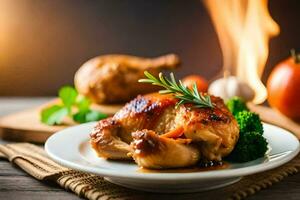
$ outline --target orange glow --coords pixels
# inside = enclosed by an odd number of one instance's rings
[[[237,76],[239,79],[247,83],[255,92],[255,96],[253,102],[257,104],[264,102],[267,97],[267,91],[260,79],[262,75],[268,56],[269,51],[268,47],[269,39],[273,36],[279,34],[279,27],[271,17],[268,11],[268,0],[203,0],[211,17],[219,39],[223,55],[223,65],[224,73]]]

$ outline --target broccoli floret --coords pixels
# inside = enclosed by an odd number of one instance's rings
[[[240,137],[234,149],[231,153],[227,158],[227,160],[237,162],[247,162],[264,156],[267,150],[267,146],[268,144],[266,140],[260,133],[254,132],[245,132],[247,133],[240,132]]]
[[[252,132],[256,132],[262,135],[263,133],[263,126],[260,119],[259,115],[258,115],[255,113],[248,111],[242,111],[238,113],[237,114],[235,117],[239,125],[240,131],[240,133]]]
[[[246,105],[246,102],[241,98],[236,96],[234,97],[233,97],[228,100],[227,100],[226,104],[228,108],[234,116],[238,113],[245,110],[247,111],[249,110]]]
[[[254,113],[249,111],[244,100],[238,97],[234,97],[225,102],[228,108],[237,120],[240,130],[240,134],[239,139],[234,149],[231,153],[227,158],[228,160],[238,162],[245,162],[249,161],[254,160],[261,157],[266,153],[268,144],[266,140],[263,136],[263,126],[261,121],[258,115]]]

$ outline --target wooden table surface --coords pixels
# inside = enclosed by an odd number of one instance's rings
[[[35,200],[43,199],[44,200],[53,199],[66,200],[77,199],[81,199],[75,195],[60,188],[55,185],[50,185],[36,180],[28,175],[16,166],[12,166],[9,162],[0,159],[0,199]],[[300,199],[300,173],[293,176],[289,177],[267,189],[261,191],[253,196],[252,196],[247,199],[270,200],[274,200],[289,199],[293,200]],[[0,97],[0,116],[2,116],[9,113],[28,108],[41,104],[49,100],[49,98],[6,98]],[[4,143],[8,142],[0,139],[0,143]]]

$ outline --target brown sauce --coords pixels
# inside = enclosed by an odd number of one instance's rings
[[[203,163],[196,166],[184,168],[168,169],[157,169],[139,168],[137,171],[141,173],[183,173],[200,172],[209,171],[225,169],[229,168],[229,163],[223,161],[221,162],[215,162]]]

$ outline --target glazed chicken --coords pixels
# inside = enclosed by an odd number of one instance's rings
[[[112,117],[99,121],[91,134],[91,144],[99,156],[108,159],[133,159],[139,166],[149,168],[160,169],[192,166],[201,161],[220,161],[233,150],[239,136],[239,129],[236,121],[220,97],[211,96],[211,98],[214,108],[193,108],[192,105],[182,105],[175,107],[177,101],[172,95],[161,95],[157,93],[153,93],[142,96],[139,96],[127,104],[118,112]]]
[[[155,75],[157,75],[162,69],[174,69],[179,63],[179,57],[173,54],[169,54],[155,58],[145,58],[126,55],[109,55],[99,56],[92,59],[83,64],[77,72],[76,71],[74,82],[75,86],[79,93],[89,97],[95,102],[101,104],[106,103],[124,103],[135,97],[139,94],[143,94],[157,91],[157,87],[147,84],[138,83],[138,80],[144,77],[144,71],[148,71]]]

